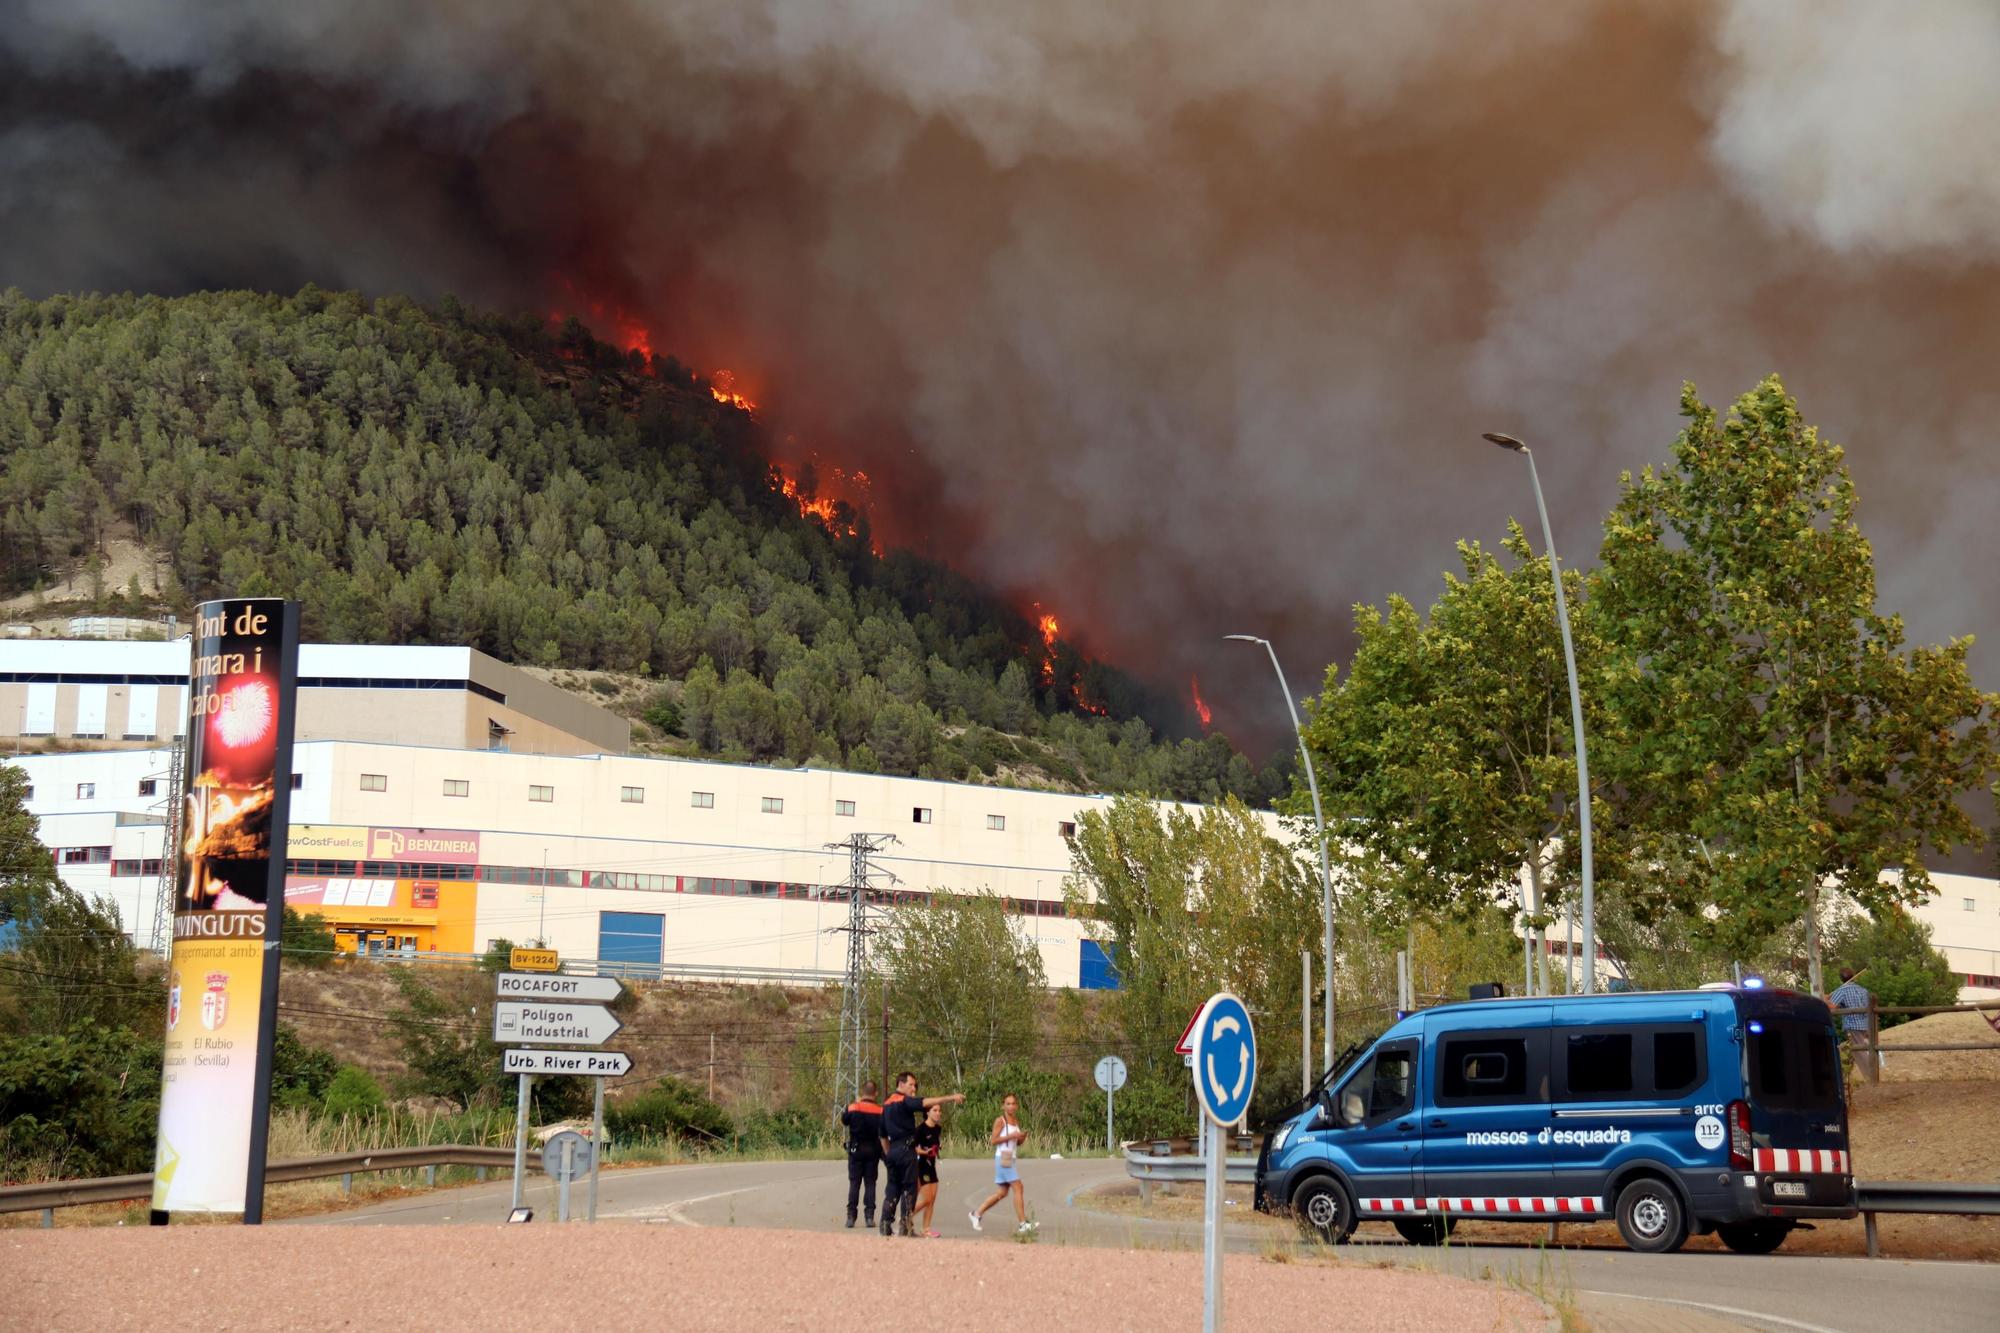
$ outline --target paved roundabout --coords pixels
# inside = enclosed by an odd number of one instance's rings
[[[1362,1238],[1342,1252],[1356,1260],[1418,1265],[1436,1271],[1510,1280],[1529,1290],[1571,1294],[1594,1328],[1697,1329],[1741,1327],[1847,1333],[1918,1326],[1939,1333],[1990,1329],[2000,1302],[2000,1266],[1965,1263],[1692,1253],[1653,1256],[1601,1249],[1545,1250],[1535,1245],[1474,1244],[1438,1249]],[[841,1231],[845,1169],[837,1162],[814,1160],[721,1163],[608,1171],[601,1177],[600,1223]],[[1103,1158],[1023,1160],[1022,1171],[1041,1244],[1192,1251],[1200,1248],[1199,1224],[1123,1215],[1093,1206],[1092,1189],[1124,1180],[1123,1162]],[[490,1182],[303,1220],[299,1225],[486,1224],[505,1220],[511,1194],[508,1182]],[[990,1163],[984,1159],[947,1160],[942,1166],[937,1228],[950,1241],[1011,1244],[1012,1214],[1004,1205],[989,1215],[986,1231],[975,1235],[965,1214],[987,1194]],[[1270,1230],[1237,1222],[1226,1229],[1232,1252],[1259,1252],[1281,1244]],[[538,1175],[526,1191],[539,1227],[556,1215],[555,1186]],[[856,1246],[914,1246],[946,1243],[878,1236],[857,1227],[850,1237]],[[1524,1227],[1524,1241],[1541,1234]]]

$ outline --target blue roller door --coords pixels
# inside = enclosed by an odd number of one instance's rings
[[[659,914],[601,911],[597,958],[607,971],[656,974],[662,961],[663,915]]]
[[[1087,939],[1080,941],[1079,986],[1083,989],[1103,989],[1114,990],[1122,988],[1122,982],[1115,965],[1102,947],[1094,941]]]

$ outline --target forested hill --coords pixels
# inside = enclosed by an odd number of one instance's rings
[[[756,422],[670,359],[640,360],[567,325],[306,288],[293,297],[221,292],[180,298],[0,296],[0,598],[46,587],[90,566],[112,536],[132,536],[158,558],[157,597],[175,608],[218,593],[299,597],[311,640],[472,645],[510,662],[636,673],[661,682],[647,694],[648,739],[664,749],[737,758],[1209,799],[1226,792],[1268,801],[1278,776],[1257,772],[1220,737],[1159,742],[1143,717],[1172,722],[1180,708],[1058,641],[1052,654],[1026,616],[943,565],[903,552],[873,553],[865,516],[842,510],[832,524],[808,517],[777,488]]]

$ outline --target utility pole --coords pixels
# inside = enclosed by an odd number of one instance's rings
[[[874,866],[873,857],[884,847],[898,841],[895,835],[858,833],[839,843],[827,844],[830,850],[847,851],[851,868],[845,885],[849,906],[847,924],[832,929],[849,935],[835,1079],[836,1093],[844,1092],[849,1102],[859,1099],[865,1059],[866,1029],[867,938],[873,933],[868,896],[872,883],[879,878],[895,883],[895,876]],[[886,1078],[887,1006],[885,987],[883,1043]]]
[[[150,948],[164,959],[170,950],[173,920],[178,892],[178,876],[184,835],[185,731],[175,735],[170,756],[167,775],[168,785],[160,871],[157,882],[155,911]],[[289,774],[282,779],[289,782]]]

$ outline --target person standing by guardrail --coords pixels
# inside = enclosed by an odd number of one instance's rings
[[[1856,980],[1856,969],[1844,965],[1840,970],[1841,983],[1827,998],[1831,1008],[1847,1011],[1841,1014],[1842,1037],[1854,1061],[1856,1073],[1872,1079],[1876,1051],[1865,1046],[1869,1023],[1868,1011],[1872,1001],[1871,993]],[[1857,1047],[1854,1042],[1859,1033],[1864,1039],[1864,1047]]]
[[[1018,1098],[1010,1093],[1003,1098],[1002,1113],[994,1122],[988,1141],[995,1147],[995,1192],[968,1216],[974,1229],[982,1230],[982,1219],[985,1213],[1011,1194],[1017,1216],[1017,1235],[1033,1232],[1037,1225],[1027,1219],[1024,1189],[1018,1170],[1018,1147],[1025,1139],[1025,1133],[1018,1121]]]
[[[864,1083],[861,1096],[842,1111],[840,1119],[847,1132],[848,1188],[846,1208],[846,1226],[851,1229],[856,1225],[857,1203],[862,1202],[865,1187],[865,1226],[874,1227],[876,1219],[877,1178],[882,1159],[882,1124],[883,1108],[877,1103],[878,1085],[871,1079]]]

